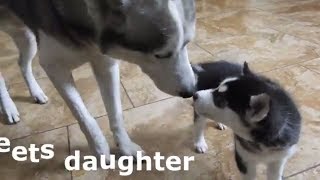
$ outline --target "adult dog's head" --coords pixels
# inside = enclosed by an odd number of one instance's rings
[[[186,46],[193,37],[195,29],[195,9],[194,0],[86,0],[90,15],[93,17],[99,34],[99,45],[102,52],[112,57],[122,59],[139,65],[144,72],[153,80],[158,88],[167,93],[184,97],[191,97],[195,88],[195,78],[189,62]]]

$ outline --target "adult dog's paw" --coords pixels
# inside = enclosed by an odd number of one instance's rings
[[[35,103],[40,104],[45,104],[47,103],[49,99],[42,90],[39,90],[34,93],[32,93],[32,97],[34,98]]]
[[[133,156],[136,160],[137,156],[137,152],[139,151],[142,152],[142,156],[145,155],[144,149],[143,151],[142,148],[138,145],[133,142],[127,142],[129,143],[119,144],[119,146],[120,150],[122,154],[122,155],[127,156]]]
[[[14,103],[11,99],[10,99],[6,101],[3,105],[2,109],[5,120],[8,124],[15,124],[19,122],[20,120],[20,115]]]

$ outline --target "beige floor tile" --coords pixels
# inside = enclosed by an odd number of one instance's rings
[[[288,178],[288,180],[318,180],[320,176],[320,166],[318,166],[316,167],[311,169],[295,176]]]
[[[196,12],[197,18],[203,18],[220,14],[225,10],[228,9],[244,9],[249,8],[262,6],[262,5],[267,3],[266,1],[254,0],[236,0],[238,1],[230,0],[198,0],[196,1],[197,7],[197,14]]]
[[[0,32],[0,45],[1,49],[0,50],[2,59],[3,58],[8,55],[17,55],[15,56],[19,55],[15,52],[17,52],[16,46],[15,48],[15,45],[10,37],[11,36],[8,36],[5,32],[1,31]]]
[[[23,77],[20,71],[18,64],[19,53],[10,37],[0,31],[0,72],[2,72],[7,84],[12,84],[17,83],[24,82]],[[38,61],[38,57],[36,57],[33,62],[33,73],[36,79],[44,77],[46,77],[46,73],[44,72],[40,66]]]
[[[213,54],[215,60],[221,60],[221,59],[234,61],[237,62],[242,62],[246,61],[253,67],[259,71],[266,71],[302,62],[313,59],[318,57],[318,54],[314,51],[317,47],[317,45],[308,42],[286,34],[275,31],[268,31],[266,32],[260,32],[256,34],[238,35],[232,36],[218,40],[213,42],[200,44],[201,47],[207,50]]]
[[[89,64],[85,64],[79,68],[74,71],[73,74],[74,77],[76,82],[76,85],[82,97],[90,112],[96,117],[101,116],[106,114],[105,108],[102,99],[98,85],[94,76],[91,68]],[[121,94],[122,106],[124,110],[132,108],[133,106],[123,87],[121,85]]]
[[[188,49],[189,59],[191,62],[192,63],[200,63],[205,62],[212,61],[213,57],[210,53],[204,50],[195,44],[194,43],[190,43],[188,46]]]
[[[223,33],[234,35],[264,33],[272,33],[272,27],[277,25],[282,24],[289,20],[280,16],[276,16],[268,12],[263,11],[254,9],[225,9],[223,12],[210,17],[204,18],[197,20],[201,23],[202,22],[205,26],[209,28],[214,29],[218,32]],[[201,41],[203,42],[209,42],[208,41]]]
[[[281,24],[274,25],[273,28],[304,39],[316,43],[320,44],[320,24],[318,20],[316,20],[320,18],[320,11],[319,13],[320,5],[320,0],[308,0],[304,1],[285,1],[270,3],[267,5],[259,7],[261,9],[270,12],[276,16],[284,17],[288,19],[285,23],[285,21]]]
[[[125,62],[121,62],[121,68],[120,66],[121,74],[121,80],[125,89],[133,103],[135,107],[154,102],[168,98],[171,96],[167,94],[160,91],[149,77],[141,71],[141,70],[137,65],[131,64]]]
[[[248,62],[259,71],[266,71],[309,60],[319,57],[316,52],[319,48],[319,45],[312,43],[273,29],[274,26],[278,26],[289,21],[285,18],[282,18],[278,16],[274,16],[270,13],[257,10],[239,10],[228,10],[223,14],[201,20],[198,23],[198,35],[196,40],[200,46],[212,54],[214,60],[219,60],[224,59],[239,62],[247,61]]]
[[[34,104],[32,99],[25,84],[22,83],[11,85],[9,91],[14,102],[15,102],[20,113],[21,120],[22,121],[15,125],[9,125],[3,124],[3,119],[1,119],[0,130],[0,136],[4,136],[10,138],[9,139],[22,137],[30,134],[68,125],[76,122],[69,109],[50,81],[46,78],[45,78],[38,81],[40,85],[49,98],[48,104],[42,105]],[[100,94],[99,90],[94,78],[91,74],[90,69],[84,66],[74,73],[75,74],[76,84],[88,109],[94,117],[98,117],[106,114],[106,113]],[[122,87],[122,99],[123,109],[127,109],[133,107]]]
[[[71,180],[70,172],[66,171],[64,167],[64,160],[69,154],[67,128],[62,128],[60,129],[54,130],[20,139],[11,141],[11,149],[17,146],[23,146],[27,148],[32,144],[36,144],[36,147],[40,147],[44,144],[54,144],[54,158],[49,160],[40,160],[40,163],[36,164],[31,162],[29,158],[26,162],[19,162],[15,161],[9,153],[0,153],[0,159],[1,163],[0,166],[1,180],[41,180],[45,179],[50,180]],[[36,157],[40,156],[39,151]]]
[[[299,66],[294,66],[274,71],[267,73],[268,76],[273,78],[281,83],[292,95],[296,101],[299,108],[301,112],[303,120],[301,121],[303,122],[301,136],[300,141],[298,145],[297,152],[290,160],[286,168],[286,175],[290,175],[301,171],[307,168],[315,165],[320,164],[320,160],[314,157],[320,157],[320,146],[319,142],[317,138],[320,132],[320,123],[319,119],[320,115],[320,102],[318,98],[320,91],[320,75],[303,67]]]
[[[320,73],[320,59],[314,59],[316,60],[309,61],[305,63],[304,63],[301,65],[307,68],[316,72]]]
[[[274,28],[280,31],[285,32],[289,34],[314,43],[320,44],[320,24],[315,24],[308,22],[298,21],[294,21],[292,22],[288,22],[285,24],[280,25],[278,26],[274,26]]]
[[[171,99],[129,110],[125,112],[125,123],[130,135],[134,141],[141,145],[149,155],[154,155],[155,152],[161,152],[164,156],[175,155],[180,157],[185,156],[195,156],[195,162],[191,164],[190,171],[184,172],[171,172],[167,171],[161,172],[152,171],[147,173],[145,172],[134,172],[130,179],[191,179],[237,179],[238,176],[232,153],[233,145],[231,132],[228,130],[222,132],[212,127],[212,123],[208,123],[208,127],[206,135],[210,149],[208,153],[203,155],[199,155],[194,152],[192,146],[192,133],[191,129],[192,121],[192,108],[187,102],[178,98],[171,98]],[[79,171],[73,173],[74,179],[127,179],[118,175],[118,170],[114,171],[100,171],[96,172],[91,172]],[[71,153],[78,149],[82,150],[84,153],[88,153],[87,143],[77,124],[69,128],[70,135]],[[108,140],[112,141],[111,134],[107,133],[108,126],[106,118],[102,118],[97,121],[101,124]],[[114,149],[114,144],[111,148]]]
[[[319,11],[320,7],[319,0],[311,0],[297,1],[277,0],[273,0],[273,1],[266,3],[262,6],[256,8],[270,12],[279,16],[287,17],[288,18],[292,20],[297,21],[312,22],[316,24],[319,24],[319,20],[318,22],[316,18],[320,16],[320,12]]]
[[[7,137],[11,139],[22,137],[35,133],[44,131],[67,125],[75,122],[74,118],[72,117],[71,113],[51,83],[48,79],[42,79],[38,81],[40,85],[46,94],[49,98],[48,104],[42,105],[35,104],[29,94],[29,91],[24,83],[15,84],[11,86],[9,92],[19,111],[21,120],[18,124],[12,125],[8,125],[4,124],[4,120],[1,118],[0,131],[1,136]]]
[[[196,43],[211,42],[218,41],[222,39],[230,37],[230,34],[224,32],[220,29],[219,28],[206,25],[203,21],[199,20],[197,21],[196,30],[196,34],[195,41]]]

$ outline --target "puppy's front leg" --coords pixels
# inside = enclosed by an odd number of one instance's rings
[[[100,90],[106,109],[108,114],[110,127],[113,133],[115,140],[118,144],[121,151],[123,155],[132,156],[136,157],[137,151],[141,151],[144,153],[140,146],[132,142],[124,126],[120,94],[120,83],[119,66],[117,61],[113,59],[102,56],[101,58],[97,58],[91,62]]]
[[[270,180],[282,180],[282,178],[285,162],[286,164],[286,160],[278,160],[280,161],[276,161],[268,164],[267,167],[267,179]]]
[[[206,126],[206,119],[203,117],[199,115],[194,111],[194,144],[195,148],[198,153],[205,153],[208,149],[208,148],[204,135],[204,130]]]

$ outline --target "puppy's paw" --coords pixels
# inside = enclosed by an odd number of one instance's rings
[[[140,151],[142,154],[143,157],[145,155],[145,151],[138,145],[133,142],[130,142],[121,144],[119,142],[119,147],[122,154],[122,155],[127,156],[133,156],[136,160],[137,156],[137,152]]]
[[[203,154],[204,153],[208,150],[208,146],[205,140],[203,139],[200,140],[194,143],[196,144],[194,144],[196,152],[199,153]]]
[[[20,120],[20,115],[13,101],[11,99],[9,100],[5,103],[3,105],[3,111],[2,109],[6,122],[9,124],[15,124],[19,122]]]
[[[216,126],[218,130],[226,130],[227,129],[227,125],[226,127],[225,125],[221,123],[217,123]]]

